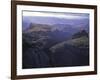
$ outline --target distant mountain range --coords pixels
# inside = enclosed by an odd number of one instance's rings
[[[76,26],[78,25],[63,24],[56,24],[52,25],[48,24],[50,25],[44,24],[42,24],[30,23],[29,27],[28,27],[22,31],[26,33],[27,33],[41,31],[46,31],[44,32],[49,31],[56,31],[57,30],[58,31],[67,32],[71,34],[75,33],[81,30],[86,30],[88,33],[89,28],[88,30],[88,24],[86,25],[80,26],[82,25],[78,26],[80,25]]]
[[[47,17],[37,17],[33,16],[35,17],[29,16],[23,16],[22,24],[23,26],[23,30],[24,30],[30,27],[31,24],[35,25],[35,24],[39,25],[38,24],[44,25],[48,25],[58,27],[61,29],[63,27],[67,25],[68,28],[68,25],[74,28],[83,28],[88,29],[89,27],[89,19],[88,18],[86,19],[83,18],[79,19],[75,18],[77,19],[68,19],[66,18],[67,19],[63,18]]]

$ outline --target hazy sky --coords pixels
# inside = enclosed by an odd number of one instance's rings
[[[35,17],[33,16],[38,17],[53,17],[58,18],[71,19],[85,19],[89,18],[89,14],[83,13],[67,13],[63,12],[65,13],[61,12],[57,13],[58,12],[32,12],[24,11],[23,14],[23,16],[31,16]]]

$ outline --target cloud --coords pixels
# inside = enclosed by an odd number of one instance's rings
[[[32,12],[24,11],[23,14],[23,16],[33,16],[37,17],[35,16],[40,17],[54,17],[58,18],[71,19],[88,19],[89,17],[88,13],[86,16],[86,14],[78,13],[61,13],[57,12],[59,13],[50,12],[46,13],[48,12]]]

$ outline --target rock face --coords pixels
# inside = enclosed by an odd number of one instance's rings
[[[68,30],[66,29],[71,30],[67,28],[65,29],[67,30],[63,30],[66,28],[60,30],[56,25],[56,27],[55,29],[51,27],[54,27],[54,24],[53,26],[40,24],[31,24],[29,29],[25,30],[22,35],[23,35],[23,42],[22,40],[23,46],[23,69],[30,68],[36,68],[53,67],[59,67],[76,66],[82,66],[89,65],[89,42],[88,33],[84,30],[76,30],[75,33],[72,34],[70,31],[66,31]]]
[[[54,65],[54,66],[58,67],[57,66],[61,67],[66,66],[76,66],[89,65],[89,64],[88,60],[89,62],[88,56],[89,58],[88,52],[89,54],[89,49],[87,48],[79,48],[68,45],[65,45],[62,49],[62,47],[58,49],[55,49],[54,53],[53,51],[51,55],[52,55],[52,60],[54,61],[52,61]]]

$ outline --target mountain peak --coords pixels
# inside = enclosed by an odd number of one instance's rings
[[[88,36],[88,32],[87,34],[86,30],[82,30],[78,32],[73,35],[72,38],[79,38],[83,36],[89,37]]]

